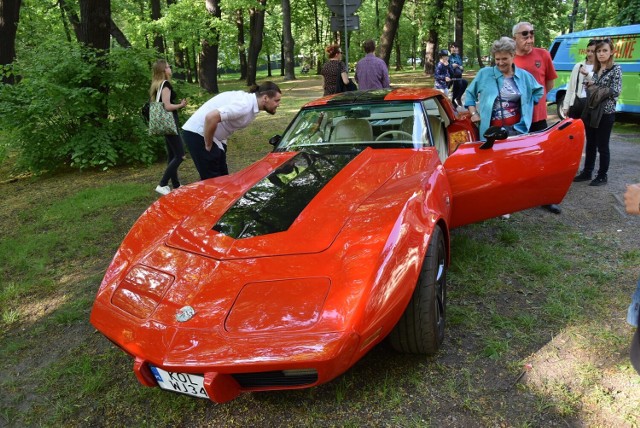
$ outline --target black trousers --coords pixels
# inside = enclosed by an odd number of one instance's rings
[[[460,80],[454,80],[452,86],[452,99],[457,106],[462,106],[461,98],[465,91],[468,85],[468,80],[462,79]]]
[[[226,162],[226,145],[223,145],[225,148],[221,149],[214,143],[210,151],[206,151],[204,137],[198,134],[185,130],[183,134],[185,141],[190,153],[195,166],[200,176],[200,179],[203,180],[220,176],[228,175],[228,167]]]
[[[609,147],[610,137],[615,119],[615,113],[603,114],[599,124],[597,128],[593,128],[587,125],[586,128],[586,145],[584,171],[590,173],[594,170],[597,152],[600,155],[599,168],[597,176],[605,176],[608,172],[610,161],[610,152]]]
[[[165,135],[165,140],[168,159],[168,163],[164,173],[160,181],[160,186],[167,186],[170,180],[174,189],[180,187],[180,183],[178,173],[178,169],[184,158],[185,153],[182,140],[180,135]]]

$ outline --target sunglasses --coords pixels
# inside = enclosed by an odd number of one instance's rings
[[[529,35],[534,36],[534,30],[527,30],[523,31],[516,34],[520,34],[524,37],[528,37]]]

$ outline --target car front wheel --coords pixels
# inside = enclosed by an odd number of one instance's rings
[[[436,353],[444,339],[446,296],[446,249],[444,236],[440,226],[435,226],[427,252],[421,268],[421,272],[412,297],[403,315],[389,335],[390,344],[398,352],[418,354],[432,354]]]

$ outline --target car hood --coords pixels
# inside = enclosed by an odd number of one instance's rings
[[[368,148],[360,150],[272,153],[223,187],[216,186],[216,179],[203,182],[202,186],[213,186],[215,194],[201,204],[172,231],[165,242],[167,246],[221,260],[322,252],[329,247],[347,220],[363,201],[401,170],[417,152],[413,150],[376,150]]]

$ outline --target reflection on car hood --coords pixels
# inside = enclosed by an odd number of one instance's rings
[[[167,241],[167,245],[218,259],[261,257],[278,254],[316,253],[327,249],[348,218],[364,200],[386,182],[409,157],[417,152],[410,150],[374,150],[369,148],[325,151],[312,151],[288,154],[271,154],[260,162],[269,165],[269,169],[258,165],[252,171],[266,171],[260,177],[239,176],[233,185],[217,190],[216,195],[205,202],[175,229]],[[274,158],[279,160],[274,166]]]

